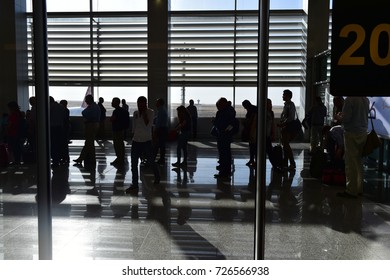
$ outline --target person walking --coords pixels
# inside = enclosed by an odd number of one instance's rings
[[[278,168],[277,163],[275,155],[273,152],[273,147],[272,143],[275,139],[275,120],[273,108],[272,101],[271,99],[267,98],[267,105],[266,126],[266,152],[268,156],[268,158],[271,164],[274,168]],[[257,122],[256,124],[256,129],[257,127]]]
[[[85,100],[87,107],[82,111],[82,115],[85,121],[85,142],[81,152],[78,158],[74,160],[76,165],[81,165],[83,161],[87,163],[96,164],[96,155],[94,143],[99,128],[100,116],[100,109],[98,105],[94,101],[93,95],[86,95]]]
[[[296,134],[293,130],[289,129],[289,126],[293,120],[297,117],[297,114],[295,104],[291,101],[293,94],[290,89],[285,89],[282,96],[284,103],[283,109],[278,126],[281,130],[281,141],[283,149],[283,168],[292,170],[296,170],[296,163],[294,159],[292,150],[290,144],[291,141],[295,138]]]
[[[135,111],[133,115],[133,137],[131,151],[131,164],[132,180],[132,184],[126,191],[126,193],[137,193],[139,188],[138,179],[139,179],[138,166],[139,160],[143,154],[145,155],[147,160],[148,165],[152,167],[154,174],[154,184],[159,184],[160,180],[160,175],[158,167],[153,158],[152,131],[152,127],[154,116],[154,111],[148,107],[147,98],[141,95],[137,100],[137,104],[138,110]]]
[[[113,142],[114,150],[116,155],[116,159],[110,164],[113,165],[120,167],[124,165],[125,161],[125,150],[124,139],[125,131],[129,125],[129,112],[124,109],[120,106],[120,100],[118,97],[114,97],[111,104],[113,108],[115,108],[110,119],[112,125],[113,135]]]
[[[363,171],[362,151],[367,139],[368,120],[369,108],[369,99],[366,97],[347,97],[344,101],[342,112],[337,115],[337,119],[341,120],[344,131],[344,152],[346,181],[346,188],[344,192],[338,193],[338,196],[348,198],[354,198],[363,193]]]

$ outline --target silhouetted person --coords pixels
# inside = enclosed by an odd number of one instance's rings
[[[346,178],[346,190],[338,195],[342,197],[351,198],[355,198],[363,192],[363,182],[364,174],[362,156],[363,148],[366,142],[367,136],[368,121],[369,105],[369,101],[367,97],[347,97],[344,102],[343,111],[336,117],[341,120],[344,128],[344,154]]]
[[[294,159],[292,150],[290,146],[290,142],[296,137],[296,133],[290,130],[288,126],[297,116],[295,104],[291,101],[292,97],[292,92],[287,89],[283,91],[282,99],[285,101],[279,124],[278,125],[281,129],[281,140],[283,148],[284,153],[283,162],[283,168],[288,168],[292,170],[296,170],[296,164]],[[287,164],[290,162],[290,165]]]
[[[257,106],[252,105],[249,100],[244,100],[241,105],[246,109],[247,113],[246,113],[244,122],[243,123],[242,140],[249,143],[249,161],[245,164],[250,167],[255,167],[256,163],[257,145]]]
[[[19,107],[18,103],[14,101],[8,102],[8,112],[9,110],[8,123],[6,129],[7,142],[9,146],[13,156],[13,164],[20,164],[21,160],[21,154],[22,148],[20,128],[22,120],[22,114]]]
[[[267,98],[267,105],[266,126],[266,152],[268,156],[268,158],[273,167],[276,167],[275,158],[274,154],[272,152],[273,148],[272,143],[275,139],[275,121],[274,114],[272,106],[272,102],[271,99]]]
[[[88,95],[84,98],[87,105],[88,105],[82,112],[85,122],[85,142],[81,152],[78,158],[73,161],[77,164],[81,164],[84,161],[91,163],[96,164],[96,156],[94,143],[99,128],[100,114],[100,110],[99,106],[95,103],[92,95]]]
[[[67,100],[62,100],[61,99],[60,104],[64,107],[65,111],[64,125],[63,138],[61,157],[61,163],[65,164],[69,164],[70,160],[69,153],[69,147],[68,145],[70,141],[71,124],[70,123],[70,112],[68,108],[67,107],[68,103]]]
[[[64,107],[54,100],[54,98],[50,96],[50,136],[52,167],[58,167],[64,151],[65,149],[65,145],[68,145],[67,141],[65,141],[66,135],[64,128],[66,116],[66,111]]]
[[[310,151],[315,151],[318,147],[322,146],[322,132],[324,125],[325,118],[327,114],[327,109],[325,105],[323,103],[321,97],[316,97],[315,100],[314,104],[307,115],[307,117],[310,121]]]
[[[125,162],[125,148],[124,141],[125,131],[129,125],[129,112],[124,109],[120,106],[120,99],[115,96],[112,100],[112,107],[115,108],[110,119],[111,121],[113,133],[113,142],[116,158],[110,165],[115,165],[122,166]]]
[[[37,115],[36,112],[36,97],[32,95],[29,99],[29,103],[31,107],[30,110],[28,117],[28,119],[26,115],[26,119],[28,128],[27,138],[29,146],[30,151],[32,152],[32,155],[35,159],[36,151],[36,145],[37,147],[36,138],[36,125],[37,127],[36,120]]]
[[[99,128],[97,136],[97,139],[104,142],[105,141],[106,141],[105,129],[106,113],[106,109],[103,104],[104,102],[104,98],[100,97],[99,100],[98,105],[100,109],[100,113]]]
[[[154,116],[154,111],[148,107],[147,102],[147,98],[141,95],[137,100],[137,104],[138,110],[135,111],[133,117],[133,138],[131,152],[131,163],[132,181],[132,185],[125,192],[130,193],[138,192],[139,185],[138,184],[139,177],[138,168],[139,159],[140,159],[142,155],[145,155],[147,159],[147,163],[152,167],[154,174],[154,183],[157,184],[160,182],[160,174],[157,165],[154,160],[153,156],[152,133],[152,127]]]
[[[214,120],[214,125],[216,130],[217,146],[218,151],[219,155],[219,173],[214,175],[216,178],[225,179],[230,179],[231,173],[231,164],[232,160],[231,147],[231,143],[233,140],[233,136],[231,131],[235,120],[235,112],[234,108],[230,105],[226,98],[223,97],[218,100],[216,104],[217,110],[216,116]]]
[[[191,117],[192,123],[192,135],[193,139],[196,139],[197,137],[197,131],[198,113],[197,108],[194,104],[194,100],[190,99],[192,100],[189,100],[189,106],[187,106],[187,109]]]
[[[123,99],[121,100],[122,108],[125,110],[129,113],[130,116],[129,108],[128,104],[127,104],[125,99]],[[125,141],[128,137],[128,130],[130,127],[130,123],[129,121],[129,126],[126,128],[124,137],[125,139]],[[128,143],[129,145],[129,142]]]
[[[175,167],[180,167],[180,166],[184,167],[187,166],[188,152],[188,141],[190,137],[191,131],[191,117],[187,109],[183,106],[178,106],[177,111],[178,123],[175,128],[177,132],[177,161],[171,165]],[[181,158],[182,152],[183,150],[183,159],[181,162]]]

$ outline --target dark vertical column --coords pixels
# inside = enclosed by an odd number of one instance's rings
[[[89,3],[89,7],[90,31],[90,82],[91,92],[93,96],[94,94],[95,90],[95,86],[94,67],[94,33],[93,26],[94,22],[93,13],[93,0],[90,0]]]
[[[17,101],[23,110],[28,109],[28,78],[27,39],[26,3],[25,0],[11,0],[7,1],[0,1],[0,88],[0,113],[7,112],[7,103],[10,101]]]
[[[320,1],[314,0],[308,0],[308,15],[307,24],[308,28],[307,35],[307,58],[306,81],[306,95],[305,108],[309,109],[311,106],[312,97],[316,95],[314,83],[316,82],[316,76],[315,69],[313,69],[314,63],[314,56],[324,51],[328,50],[329,30],[329,10],[330,5],[329,0]]]
[[[169,0],[148,0],[148,98],[150,107],[154,107],[155,100],[158,98],[162,98],[168,101],[168,26],[169,18],[168,14],[169,8]]]
[[[255,259],[260,260],[264,259],[265,235],[265,212],[266,176],[266,151],[265,147],[266,135],[266,120],[267,110],[266,103],[268,92],[268,72],[269,28],[269,0],[259,0],[259,17],[258,36],[259,40],[258,77],[258,84],[257,101],[258,105],[257,152],[256,187],[256,198],[255,243]]]
[[[50,151],[49,102],[48,64],[47,33],[47,25],[46,0],[33,0],[33,20],[34,46],[35,80],[35,84],[37,107],[37,167],[38,175],[37,180],[38,192],[37,196],[38,208],[38,231],[39,253],[39,259],[44,260],[48,260],[52,259],[52,224],[51,201],[51,180],[50,157]]]

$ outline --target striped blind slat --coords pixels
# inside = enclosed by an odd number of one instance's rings
[[[147,85],[147,14],[111,17],[107,13],[94,19],[92,41],[88,15],[73,17],[57,14],[48,17],[49,83],[58,85],[63,84],[69,85],[83,83],[88,84],[92,78],[95,84],[101,86],[117,84],[122,85]],[[258,32],[258,18],[255,12],[228,11],[224,13],[208,14],[201,11],[183,15],[179,12],[171,12],[169,35],[169,70],[168,79],[170,85],[225,86],[257,86]],[[271,11],[269,45],[269,83],[274,84],[292,83],[302,84],[305,78],[306,44],[306,16],[304,12],[278,13]],[[28,33],[29,53],[29,81],[33,84],[32,31],[32,17],[28,21],[30,28]]]

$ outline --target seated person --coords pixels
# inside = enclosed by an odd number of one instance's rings
[[[335,164],[337,169],[338,168],[343,167],[344,144],[344,137],[343,139],[344,130],[342,126],[340,125],[336,125],[331,128],[328,133],[327,142],[327,151],[329,155],[331,162]]]

